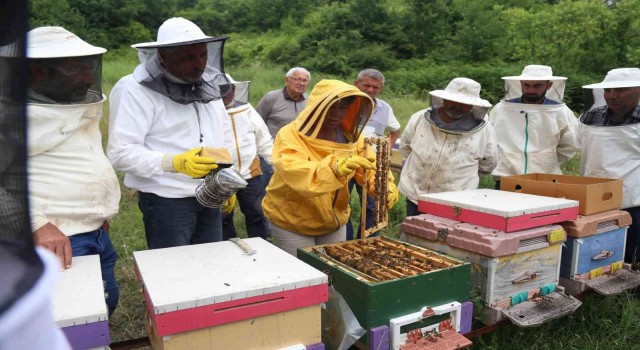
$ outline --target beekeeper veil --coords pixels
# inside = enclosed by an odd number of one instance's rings
[[[220,85],[221,94],[223,95],[223,100],[227,108],[231,108],[238,107],[245,104],[249,103],[249,95],[250,81],[235,81],[229,74],[225,74],[229,84],[224,84]]]
[[[224,73],[223,66],[223,49],[225,41],[228,37],[214,37],[206,36],[199,27],[192,22],[183,18],[170,18],[162,24],[158,30],[157,41],[131,45],[138,50],[138,55],[141,63],[136,68],[133,74],[135,79],[144,86],[157,92],[181,104],[187,104],[195,102],[205,103],[222,98],[220,86],[229,82]],[[171,74],[166,67],[166,62],[162,62],[160,51],[171,54],[174,50],[180,50],[188,46],[192,47],[199,44],[206,44],[206,65],[203,71],[194,73],[202,76],[196,81],[186,81]],[[199,56],[193,59],[203,59]]]
[[[373,110],[373,103],[370,97],[353,86],[337,80],[321,80],[312,90],[306,106],[296,119],[298,129],[302,134],[314,138],[318,138],[320,133],[328,129],[333,129],[339,133],[338,142],[343,136],[346,142],[353,143],[357,141]]]
[[[542,98],[546,98],[542,104],[559,104],[563,103],[564,93],[567,77],[553,76],[552,68],[545,65],[527,65],[523,70],[521,75],[517,76],[508,76],[502,77],[505,83],[505,97],[502,101],[518,103],[527,103],[521,99],[523,98],[522,84],[546,84],[551,83],[550,87],[542,93]]]
[[[640,68],[617,68],[609,71],[604,79],[601,83],[596,83],[583,86],[584,89],[590,90],[591,94],[587,93],[585,96],[585,112],[596,108],[605,106],[607,104],[604,98],[604,90],[607,89],[623,88],[636,87],[640,87]]]
[[[459,77],[451,80],[444,90],[434,90],[429,92],[433,109],[437,109],[444,106],[444,100],[451,101],[471,106],[471,109],[467,112],[473,114],[475,119],[483,119],[489,109],[492,105],[488,101],[481,98],[480,95],[481,85],[477,82],[469,78]]]
[[[28,32],[27,56],[29,60],[30,74],[28,96],[29,102],[52,104],[82,104],[98,102],[102,100],[101,80],[102,76],[102,54],[107,51],[103,48],[94,46],[84,41],[74,34],[61,27],[39,27]]]

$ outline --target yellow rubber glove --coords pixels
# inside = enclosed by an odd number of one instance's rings
[[[198,147],[181,154],[174,156],[172,162],[174,169],[178,172],[185,174],[194,178],[201,178],[209,174],[213,170],[217,169],[218,167],[213,158],[209,157],[200,157],[199,155],[203,147]]]
[[[343,158],[338,158],[336,161],[334,169],[333,169],[335,174],[341,176],[346,176],[353,173],[358,169],[362,168],[367,169],[374,169],[372,162],[366,158],[354,155],[349,157]]]
[[[234,195],[227,199],[223,204],[222,209],[221,207],[223,215],[228,215],[232,213],[234,211],[237,200],[237,198],[235,194]]]
[[[386,198],[387,206],[388,209],[391,209],[397,202],[399,198],[399,191],[396,185],[391,181],[389,181],[388,184],[388,190]]]

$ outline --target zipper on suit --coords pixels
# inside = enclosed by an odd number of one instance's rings
[[[525,135],[524,154],[524,174],[527,174],[528,168],[528,113],[525,112]]]

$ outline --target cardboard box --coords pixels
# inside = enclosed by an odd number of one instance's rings
[[[500,189],[504,191],[518,192],[560,198],[565,198],[580,201],[579,214],[584,215],[589,215],[615,209],[619,209],[622,204],[622,194],[623,180],[565,175],[533,173],[524,175],[506,176],[501,177]]]
[[[392,149],[391,151],[390,158],[390,164],[397,167],[402,168],[403,164],[403,158],[401,153],[400,150],[396,149]]]

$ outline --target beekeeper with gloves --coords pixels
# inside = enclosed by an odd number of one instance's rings
[[[354,86],[335,80],[322,80],[312,90],[306,106],[293,122],[282,128],[275,139],[273,150],[274,174],[267,188],[267,192],[263,202],[263,208],[269,222],[274,244],[295,256],[297,248],[344,241],[346,237],[346,224],[350,216],[348,182],[353,177],[360,185],[368,180],[369,188],[374,191],[375,165],[372,160],[365,158],[365,146],[360,134],[372,112],[373,104],[371,98]],[[387,207],[391,208],[398,200],[398,191],[389,172],[388,179]],[[370,170],[365,178],[364,170]]]
[[[183,18],[171,18],[160,26],[156,41],[132,45],[137,49],[140,62],[133,73],[122,78],[113,87],[110,97],[110,119],[107,155],[115,168],[125,173],[124,185],[138,191],[138,204],[143,216],[147,245],[152,249],[220,241],[222,237],[221,213],[218,208],[209,208],[200,204],[195,197],[196,188],[211,171],[217,169],[216,158],[200,156],[203,147],[221,148],[225,146],[223,124],[226,113],[219,86],[229,82],[222,70],[222,48],[227,37],[207,37],[198,26]]]

